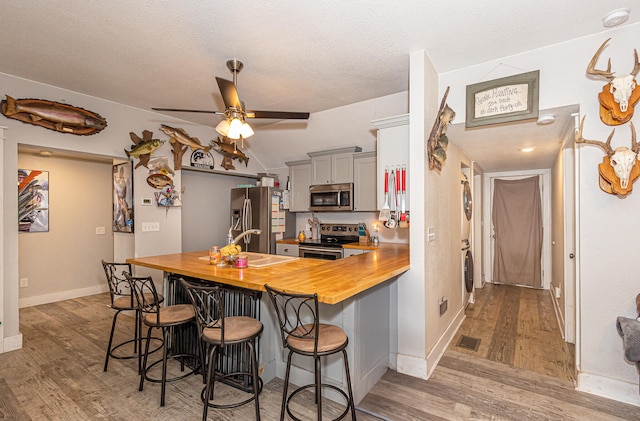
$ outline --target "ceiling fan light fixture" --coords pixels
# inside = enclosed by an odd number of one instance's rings
[[[236,140],[241,138],[243,128],[241,120],[237,118],[232,118],[230,122],[229,123],[229,127],[228,132],[226,136],[231,139]]]
[[[243,121],[242,124],[242,129],[241,134],[244,139],[245,139],[253,135],[254,133],[253,129],[251,127],[248,123]]]
[[[228,118],[224,118],[216,127],[216,131],[223,136],[227,136],[229,129],[230,126]]]

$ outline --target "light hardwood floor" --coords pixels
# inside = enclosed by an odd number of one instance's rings
[[[21,330],[24,336],[23,349],[0,354],[0,420],[201,420],[201,404],[199,394],[202,387],[202,378],[195,376],[168,385],[166,407],[159,407],[159,385],[147,384],[143,392],[139,392],[135,360],[112,360],[106,373],[102,371],[105,348],[113,311],[107,307],[108,295],[101,294],[20,310]],[[640,408],[576,392],[568,382],[457,352],[448,350],[431,378],[425,381],[389,371],[359,405],[358,419],[362,421],[382,420],[524,420],[529,419],[566,420],[627,420],[640,419]],[[262,420],[279,420],[282,380],[276,379],[266,384],[260,397]],[[238,409],[209,411],[209,420],[253,420],[253,408],[250,404]],[[312,420],[314,412],[313,397],[308,394],[295,407],[301,418]],[[325,419],[336,416],[343,409],[338,405],[325,401]],[[123,339],[132,333],[129,323],[119,325],[118,339]],[[237,394],[235,389],[224,393]]]
[[[549,291],[508,285],[495,285],[488,283],[483,288],[475,290],[475,303],[469,305],[466,310],[466,318],[449,346],[450,350],[464,353],[493,361],[575,382],[574,345],[564,342],[555,315]],[[457,346],[462,335],[481,340],[477,351],[467,349]]]

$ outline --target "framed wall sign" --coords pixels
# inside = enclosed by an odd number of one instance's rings
[[[539,70],[530,72],[466,86],[466,127],[471,127],[537,118],[539,113]]]

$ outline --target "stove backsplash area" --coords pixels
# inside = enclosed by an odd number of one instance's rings
[[[378,230],[377,234],[380,242],[405,243],[409,243],[409,229],[405,229],[399,228],[391,229],[384,227],[383,223],[378,220],[379,212],[319,212],[315,213],[295,212],[296,224],[296,233],[303,230],[307,238],[311,238],[312,233],[309,221],[314,217],[318,219],[320,223],[325,224],[335,223],[336,224],[357,224],[361,222],[365,223],[370,234],[374,236],[374,230],[376,226]]]

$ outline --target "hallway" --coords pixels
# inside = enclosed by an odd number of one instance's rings
[[[466,318],[449,346],[449,350],[467,354],[565,380],[575,383],[574,345],[565,342],[562,338],[555,315],[549,291],[528,288],[486,283],[483,288],[475,290],[475,303],[468,306],[466,310]],[[462,336],[468,337],[460,344]],[[475,343],[474,339],[480,339],[479,343]]]

